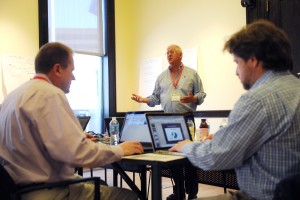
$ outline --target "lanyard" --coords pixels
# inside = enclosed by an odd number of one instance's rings
[[[48,82],[50,81],[46,78],[42,76],[35,75],[33,79],[38,79],[43,80],[47,82]]]
[[[176,74],[174,78],[171,73],[170,71],[170,75],[172,82],[172,83],[175,89],[176,89],[178,84],[184,68],[184,66],[182,63],[182,67],[179,73],[177,80],[175,80],[176,78]]]

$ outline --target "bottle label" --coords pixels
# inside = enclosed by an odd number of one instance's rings
[[[117,125],[112,125],[110,128],[110,133],[113,134],[118,134],[119,130],[119,126]]]
[[[200,132],[201,140],[205,140],[205,139],[208,135],[209,133],[208,128],[200,128]]]
[[[189,127],[189,129],[192,140],[194,140],[194,134],[195,130],[194,132],[194,127],[190,126],[192,127]]]

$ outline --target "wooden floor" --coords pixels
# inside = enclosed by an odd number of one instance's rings
[[[207,197],[219,195],[224,193],[224,189],[221,187],[217,187],[203,184],[199,184],[199,190],[197,195],[198,199],[200,197]],[[172,183],[170,178],[162,178],[162,185],[163,189],[162,192],[163,196],[163,200],[173,192]],[[99,168],[95,169],[93,169],[93,176],[97,176],[104,180],[105,179],[104,170],[105,169]],[[112,179],[113,175],[112,174],[112,170],[107,169],[107,181],[108,185],[112,186]],[[84,172],[83,176],[86,177],[90,177],[91,175],[90,170],[86,169],[88,170],[84,170]],[[135,181],[137,186],[140,186],[138,174],[136,174],[135,177]],[[127,188],[129,188],[125,181],[122,181],[122,187]],[[129,172],[128,171],[128,176],[132,178],[133,177],[133,173]],[[149,189],[149,194],[151,194],[151,187]],[[151,199],[151,195],[147,198],[150,200]],[[118,184],[120,187],[120,178]],[[148,177],[147,180],[149,180]]]

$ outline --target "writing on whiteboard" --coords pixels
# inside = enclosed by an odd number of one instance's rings
[[[0,87],[1,94],[0,99],[2,103],[4,97],[13,90],[25,82],[29,80],[33,77],[35,73],[34,64],[34,58],[32,57],[27,56],[11,55],[2,55],[1,57],[0,74],[1,89]],[[1,98],[2,95],[2,100]]]

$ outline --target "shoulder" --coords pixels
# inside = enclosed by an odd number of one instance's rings
[[[186,76],[188,76],[194,79],[200,79],[200,77],[197,71],[187,66],[184,66],[184,69],[183,74]]]
[[[50,83],[43,81],[36,80],[40,82],[35,82],[32,84],[32,88],[38,92],[41,93],[46,96],[65,96],[65,93],[59,88]],[[33,81],[35,81],[34,79]]]
[[[157,76],[157,80],[160,80],[167,76],[169,76],[169,70],[167,67],[167,69],[160,73],[158,77]]]
[[[259,98],[268,97],[273,96],[271,95],[280,96],[286,96],[284,95],[277,95],[280,93],[292,92],[299,91],[298,88],[300,85],[300,83],[298,79],[289,73],[285,72],[276,72],[278,73],[271,72],[257,81],[252,88],[248,91],[248,95],[251,96],[258,96]],[[296,90],[294,89],[297,88]]]
[[[184,66],[184,71],[190,73],[194,74],[198,74],[199,73],[195,70],[187,66]]]

